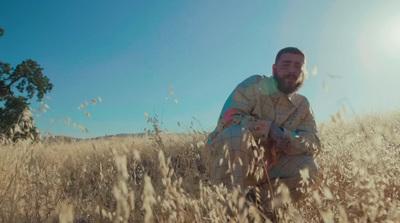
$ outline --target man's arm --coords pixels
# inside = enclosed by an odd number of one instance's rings
[[[283,128],[284,133],[290,140],[291,145],[290,150],[286,152],[288,156],[301,154],[306,155],[317,155],[321,148],[321,144],[318,135],[316,124],[312,110],[309,108],[306,115],[297,129],[293,132]]]
[[[224,107],[222,111],[219,119],[217,128],[220,133],[226,128],[232,126],[240,125],[247,129],[252,133],[253,137],[257,140],[265,141],[268,139],[268,135],[271,122],[269,121],[256,119],[252,113],[253,110],[256,105],[259,94],[259,84],[262,77],[257,75],[255,75],[250,77],[238,85],[229,97],[225,103]]]

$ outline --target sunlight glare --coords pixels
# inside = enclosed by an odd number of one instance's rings
[[[368,18],[365,22],[364,27],[360,33],[357,42],[360,57],[362,60],[364,66],[368,68],[369,71],[384,71],[384,73],[389,74],[393,73],[393,69],[397,69],[392,65],[400,60],[400,16],[399,12],[394,14],[377,16]]]
[[[392,59],[400,59],[400,14],[397,14],[387,19],[383,25],[381,33],[381,39],[382,49],[384,52],[386,57],[387,56],[388,56]]]

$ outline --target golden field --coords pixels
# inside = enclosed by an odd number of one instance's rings
[[[75,140],[45,139],[41,143],[20,142],[16,144],[1,145],[0,162],[0,222],[197,222],[228,222],[225,203],[230,203],[235,215],[229,222],[246,222],[250,218],[258,222],[262,219],[254,206],[244,205],[244,199],[235,192],[231,195],[219,188],[213,188],[208,183],[200,152],[207,133],[192,132],[187,134],[173,134],[161,133],[156,129],[146,136],[115,137],[100,139]],[[312,187],[306,189],[306,198],[295,204],[290,204],[276,211],[278,222],[394,222],[400,222],[400,111],[392,113],[368,115],[349,121],[339,121],[320,124],[319,130],[323,148],[316,159],[321,169],[320,182]],[[293,216],[293,210],[303,215],[303,220]]]

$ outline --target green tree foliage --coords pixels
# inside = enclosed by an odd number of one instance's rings
[[[35,139],[38,135],[38,131],[34,125],[34,121],[29,110],[29,100],[34,98],[36,95],[37,100],[41,101],[45,95],[52,90],[53,86],[48,78],[42,74],[42,69],[38,63],[30,59],[24,61],[13,69],[9,63],[0,62],[0,134],[14,141],[19,138],[25,138],[30,137]],[[4,35],[4,30],[0,28],[0,36]]]

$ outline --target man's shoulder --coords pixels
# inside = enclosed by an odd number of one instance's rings
[[[303,95],[298,93],[294,93],[291,98],[291,101],[297,105],[298,106],[302,106],[308,108],[310,107],[310,103],[307,98],[307,97]]]
[[[263,76],[259,75],[253,75],[251,76],[250,76],[240,83],[239,85],[247,85],[258,84],[263,78]]]
[[[257,75],[254,75],[250,76],[240,83],[239,86],[247,88],[253,85],[257,85],[266,78],[268,78],[267,76],[263,75],[255,74]]]

